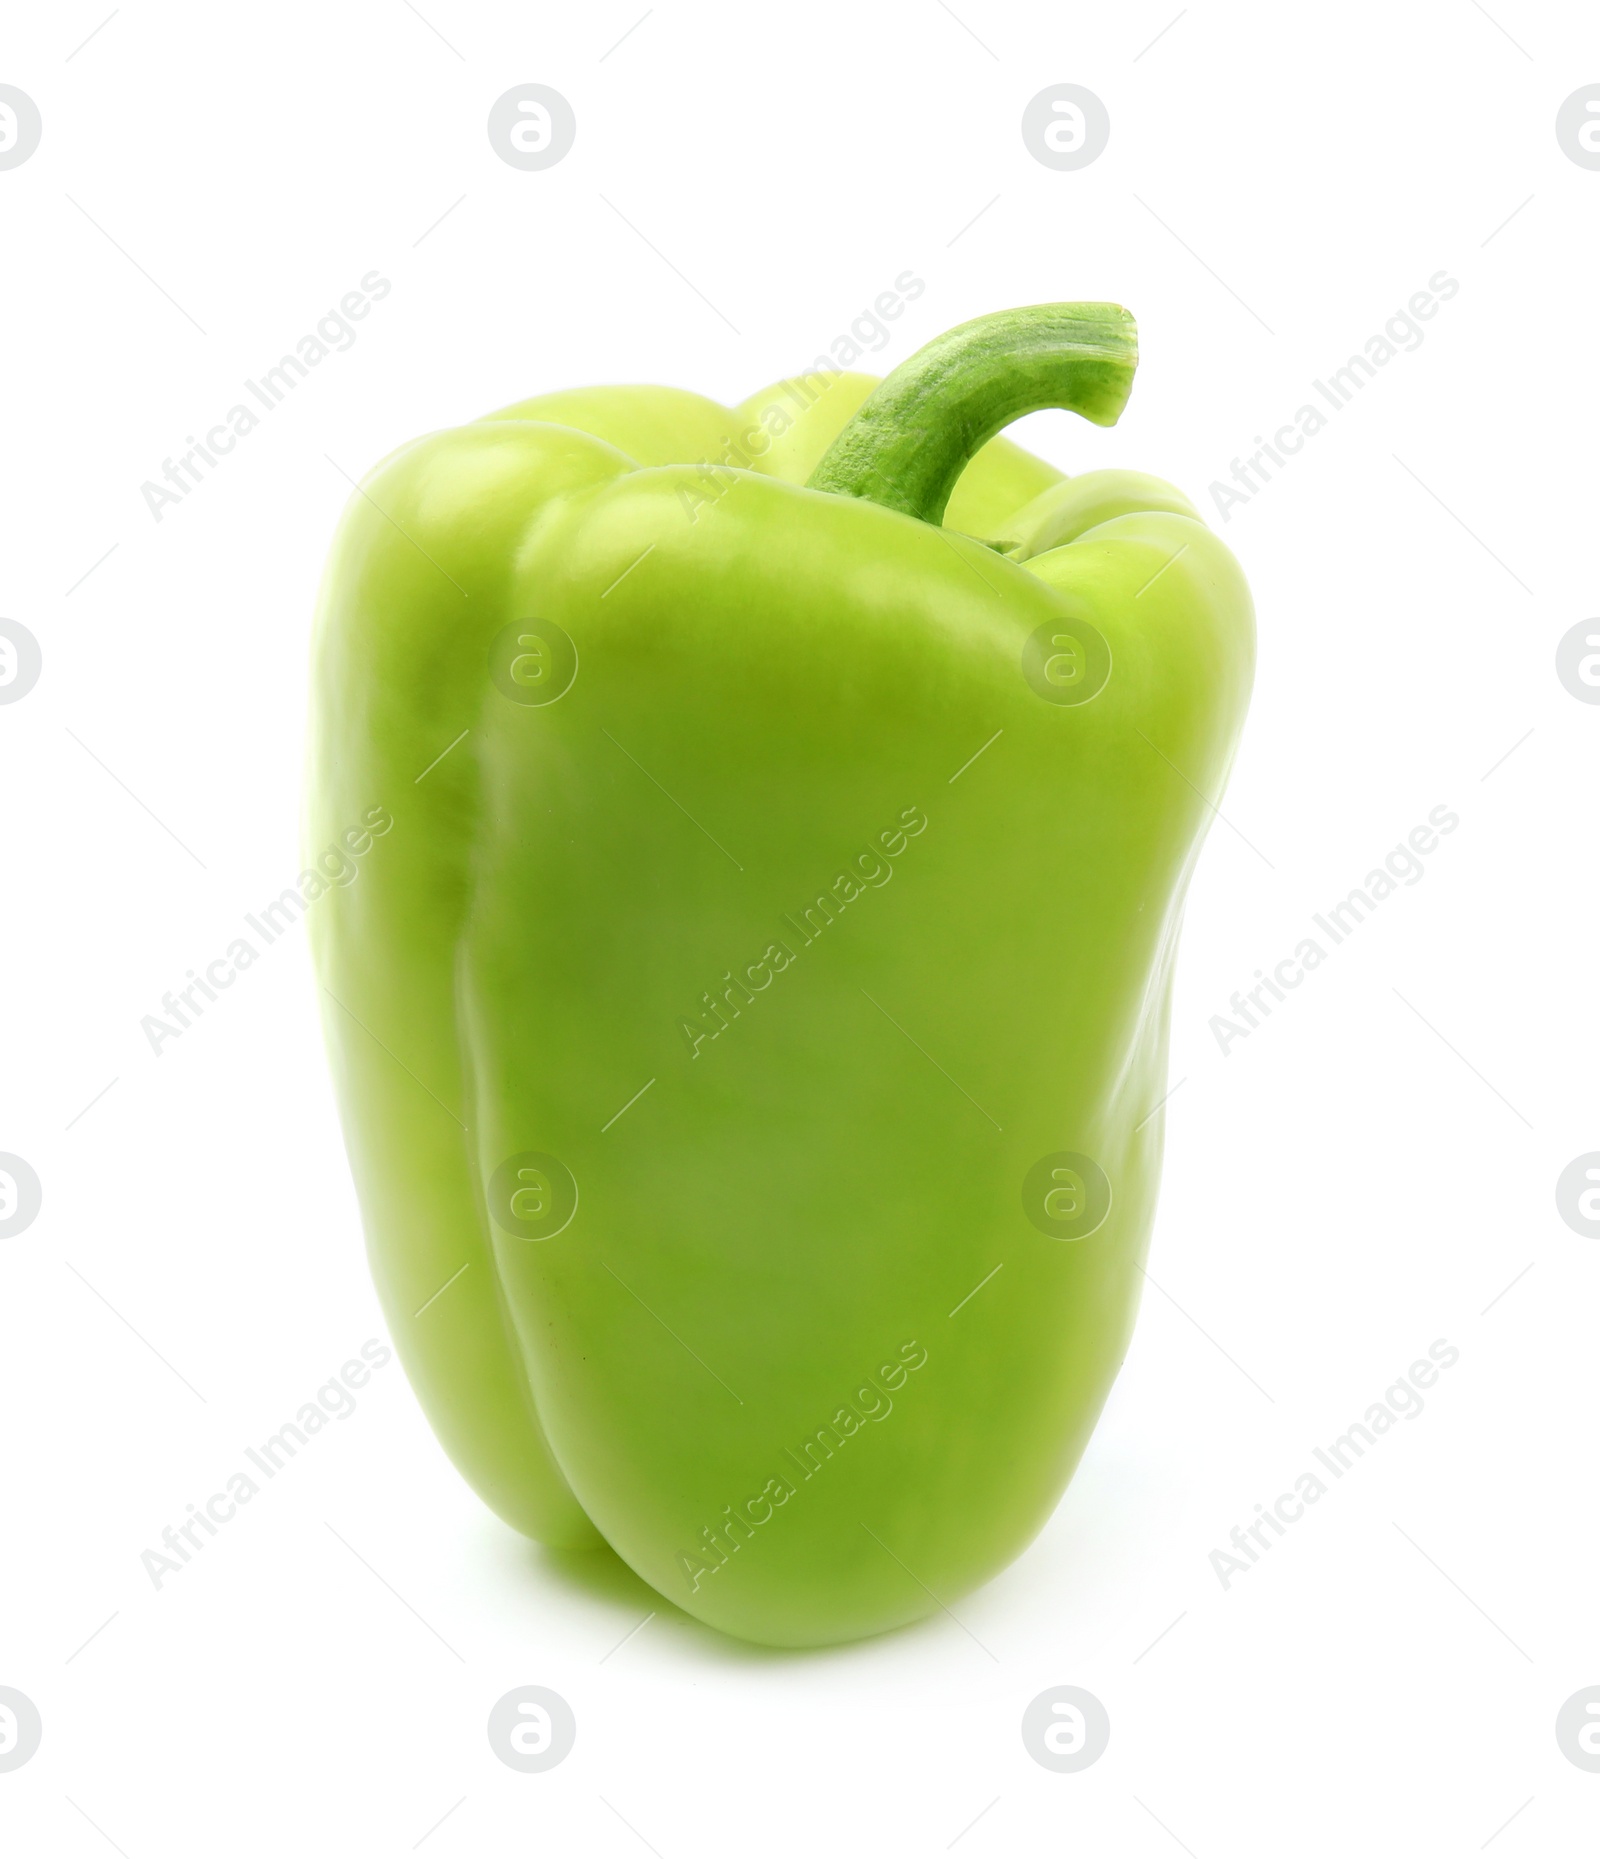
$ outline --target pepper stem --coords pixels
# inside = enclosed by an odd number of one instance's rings
[[[1116,304],[1085,303],[1030,306],[978,317],[936,338],[900,365],[876,388],[836,438],[808,480],[811,489],[862,498],[933,524],[940,524],[951,493],[971,457],[1003,428],[1030,412],[1059,406],[1102,426],[1114,425],[1126,404],[1138,359],[1134,317]]]

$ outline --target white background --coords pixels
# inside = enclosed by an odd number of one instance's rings
[[[1597,1245],[1557,1216],[1556,1176],[1600,1140],[1594,1076],[1594,787],[1600,715],[1557,682],[1556,642],[1593,611],[1599,178],[1557,147],[1558,105],[1600,75],[1600,19],[1574,5],[1251,5],[656,5],[556,9],[455,1],[124,6],[96,33],[105,0],[14,14],[0,68],[43,112],[39,152],[0,177],[4,337],[0,608],[43,643],[39,686],[0,714],[7,853],[0,1143],[39,1171],[43,1213],[0,1247],[4,1566],[0,1675],[43,1713],[40,1753],[0,1779],[0,1838],[16,1854],[645,1852],[1133,1855],[1588,1851],[1600,1786],[1557,1748],[1557,1708],[1600,1677],[1592,1426]],[[867,366],[881,372],[965,317],[1032,300],[1115,298],[1137,313],[1144,357],[1129,413],[1112,433],[1046,413],[1017,434],[1068,471],[1125,463],[1206,493],[1442,268],[1461,290],[1296,460],[1224,525],[1259,606],[1260,675],[1241,757],[1195,881],[1177,984],[1166,1179],[1136,1343],[1081,1471],[1033,1549],[955,1612],[874,1643],[800,1656],[745,1649],[679,1616],[634,1579],[566,1569],[489,1516],[439,1452],[397,1365],[158,1591],[139,1561],[371,1337],[382,1336],[325,1071],[303,930],[288,936],[158,1059],[139,1022],[295,876],[309,621],[321,560],[353,476],[407,438],[539,391],[606,380],[670,381],[731,401],[810,360],[908,267],[928,286]],[[139,489],[375,267],[393,291],[213,476],[156,523]],[[1461,826],[1271,1019],[1223,1055],[1207,1023],[1440,804]],[[1227,1589],[1209,1560],[1440,1337],[1461,1351],[1429,1398]],[[490,1705],[522,1683],[556,1688],[577,1712],[577,1748],[549,1774],[515,1774],[488,1747]],[[545,173],[506,166],[484,133],[490,104],[523,81],[557,87],[578,116],[574,151]],[[1111,1714],[1110,1749],[1082,1774],[1047,1772],[1022,1747],[1023,1708],[1055,1684],[1090,1688]],[[1081,172],[1052,172],[1023,147],[1022,108],[1055,82],[1089,86],[1111,112],[1109,149]]]

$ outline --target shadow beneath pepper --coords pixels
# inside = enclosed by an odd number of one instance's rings
[[[552,1549],[522,1538],[518,1545],[528,1564],[543,1580],[614,1609],[618,1637],[611,1650],[620,1652],[633,1635],[657,1635],[664,1627],[680,1652],[728,1665],[763,1665],[851,1658],[878,1637],[937,1630],[937,1620],[916,1621],[869,1640],[806,1648],[769,1647],[739,1640],[687,1614],[646,1583],[607,1544],[575,1549]]]
[[[763,1663],[795,1657],[782,1649],[765,1648],[737,1641],[693,1618],[650,1587],[607,1544],[573,1549],[553,1549],[529,1542],[526,1546],[530,1561],[544,1579],[615,1609],[618,1644],[642,1627],[644,1634],[656,1634],[665,1626],[679,1646],[702,1655],[735,1663]]]
[[[643,1581],[605,1542],[592,1546],[559,1549],[528,1543],[528,1554],[540,1573],[591,1598],[635,1610],[640,1617],[653,1609],[680,1619],[687,1618]]]

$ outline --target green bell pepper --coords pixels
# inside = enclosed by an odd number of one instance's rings
[[[1113,305],[1042,306],[979,318],[932,343],[884,380],[818,374],[783,383],[732,411],[674,388],[602,388],[548,395],[402,448],[367,477],[343,518],[321,596],[315,651],[309,844],[324,846],[382,807],[393,828],[310,915],[333,1069],[378,1292],[410,1379],[449,1457],[501,1518],[549,1546],[606,1543],[670,1602],[732,1635],[784,1647],[848,1640],[929,1615],[1003,1568],[1042,1528],[1080,1457],[1129,1343],[1159,1177],[1171,980],[1185,888],[1241,732],[1253,669],[1253,611],[1237,563],[1176,490],[1128,471],[1064,477],[995,434],[1044,406],[1115,422],[1137,363],[1133,319]]]

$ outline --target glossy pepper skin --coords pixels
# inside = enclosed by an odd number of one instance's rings
[[[1047,1520],[1083,1450],[1129,1342],[1159,1179],[1170,986],[1185,888],[1241,731],[1253,669],[1253,610],[1237,564],[1176,490],[1128,471],[1066,478],[993,434],[1040,405],[1114,421],[1135,368],[1132,319],[1112,305],[1052,305],[980,318],[934,343],[879,385],[857,375],[783,383],[733,411],[672,388],[558,392],[407,446],[377,468],[348,506],[326,576],[316,637],[309,844],[322,848],[383,807],[394,825],[309,912],[334,1072],[376,1283],[410,1380],[453,1462],[501,1518],[549,1546],[606,1542],[670,1602],[731,1635],[784,1647],[852,1640],[934,1613],[1007,1566]]]

